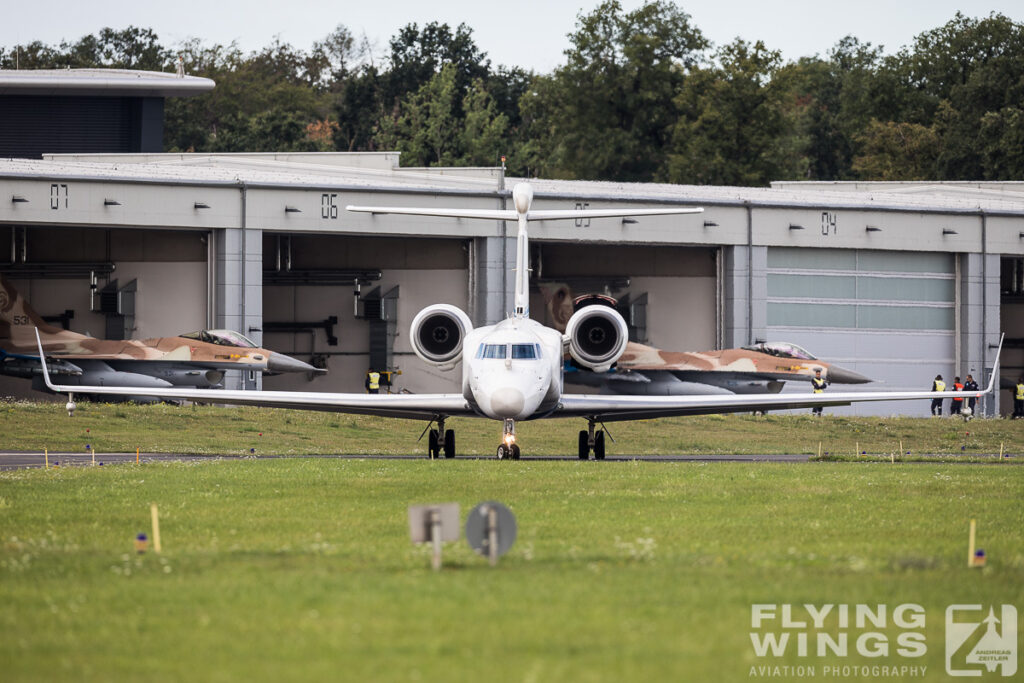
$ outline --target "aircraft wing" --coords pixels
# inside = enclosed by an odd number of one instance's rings
[[[992,382],[985,391],[938,392],[924,391],[898,392],[826,392],[822,394],[687,395],[669,396],[617,396],[595,395],[563,395],[559,406],[552,417],[585,417],[607,422],[677,416],[810,408],[820,406],[844,406],[859,402],[922,399],[920,400],[980,397],[992,391]]]
[[[996,374],[994,371],[988,385],[983,391],[948,391],[942,392],[920,391],[833,392],[798,394],[693,395],[653,396],[563,395],[553,417],[582,417],[607,422],[677,416],[813,408],[811,407],[845,406],[855,403],[900,400],[915,400],[980,398],[994,390]],[[1001,338],[992,367],[998,369],[1004,334]]]
[[[413,419],[432,419],[438,416],[476,416],[461,394],[389,394],[379,395],[311,392],[215,390],[191,388],[80,386],[53,384],[46,363],[42,363],[42,373],[47,387],[56,393],[125,396],[143,396],[164,399],[188,400],[212,403],[312,410]],[[37,330],[37,341],[41,358],[44,354]]]
[[[703,212],[703,208],[668,208],[648,209],[616,208],[612,209],[530,210],[525,215],[527,221],[561,220],[616,217],[689,214]],[[405,207],[381,207],[348,205],[346,211],[379,214],[395,214],[440,217],[474,219],[517,221],[519,214],[514,210],[497,210],[445,209]]]

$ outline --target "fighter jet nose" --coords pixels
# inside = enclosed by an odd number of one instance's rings
[[[828,369],[827,377],[831,383],[842,384],[859,384],[872,382],[873,380],[854,371],[834,365]]]
[[[491,396],[491,408],[494,415],[500,418],[513,418],[519,416],[523,411],[525,404],[525,398],[522,392],[517,389],[509,387],[505,387],[497,390]]]
[[[267,366],[268,372],[275,373],[311,372],[319,374],[325,373],[326,370],[316,368],[309,364],[281,353],[271,352],[268,359]]]

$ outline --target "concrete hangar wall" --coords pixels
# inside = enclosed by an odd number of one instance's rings
[[[88,276],[71,266],[95,259],[117,266],[110,278],[137,280],[138,314],[130,336],[149,337],[207,327],[235,328],[270,348],[327,365],[327,377],[266,377],[266,388],[359,391],[370,363],[402,370],[394,386],[416,392],[456,389],[458,376],[428,369],[411,354],[406,331],[413,316],[428,303],[447,302],[467,309],[476,324],[496,321],[508,311],[506,254],[513,254],[514,226],[497,223],[346,213],[345,204],[504,207],[515,179],[503,179],[499,169],[397,169],[397,154],[126,155],[52,156],[41,161],[0,161],[0,220],[10,233],[9,244],[0,227],[0,265],[45,315],[74,307],[73,329],[100,329],[88,312]],[[704,215],[531,225],[534,284],[547,287],[566,282],[575,292],[604,291],[628,300],[636,338],[662,348],[691,350],[742,345],[763,339],[796,341],[821,356],[885,381],[885,388],[925,388],[937,372],[987,378],[1001,327],[1000,262],[1023,254],[1024,198],[1011,191],[993,197],[979,189],[968,197],[839,187],[714,188],[533,180],[538,208],[623,205],[695,204],[706,207]],[[860,412],[924,414],[928,407],[898,404],[861,407]],[[534,287],[533,316],[546,318],[542,287]]]

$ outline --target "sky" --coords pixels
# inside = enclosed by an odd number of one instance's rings
[[[358,3],[351,0],[174,0],[159,2],[132,0],[48,0],[44,2],[10,2],[4,10],[0,28],[0,46],[7,47],[36,40],[51,44],[75,40],[107,26],[119,29],[131,25],[153,29],[167,48],[192,36],[206,43],[237,44],[246,52],[257,50],[278,39],[304,50],[342,24],[358,37],[366,35],[378,56],[386,56],[389,38],[407,23],[445,22],[454,27],[463,22],[472,28],[476,45],[497,65],[517,66],[546,74],[563,63],[568,33],[573,32],[579,12],[588,13],[600,4],[599,0],[521,0],[501,3],[476,0],[378,0]],[[892,54],[922,32],[943,25],[959,10],[968,16],[982,17],[996,11],[1024,23],[1024,1],[956,2],[945,0],[891,0],[771,2],[767,0],[686,0],[677,3],[712,43],[720,45],[739,37],[749,41],[761,40],[789,61],[816,54],[825,56],[840,38],[851,34]],[[642,5],[643,0],[619,0],[627,11]]]

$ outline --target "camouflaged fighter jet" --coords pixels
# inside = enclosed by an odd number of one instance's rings
[[[566,368],[565,384],[597,388],[604,393],[626,395],[695,395],[780,393],[786,381],[811,381],[819,368],[827,382],[838,384],[858,384],[873,381],[863,375],[817,358],[798,345],[784,342],[772,342],[721,350],[690,352],[666,351],[630,341],[616,364],[609,372],[598,373],[572,364]],[[616,307],[615,299],[601,295],[585,295],[574,298],[568,286],[563,283],[544,283],[540,285],[554,327],[564,330],[564,322],[577,310],[595,304]]]
[[[261,348],[241,334],[226,330],[205,330],[180,336],[137,340],[105,340],[58,328],[46,323],[8,281],[0,274],[0,374],[33,379],[33,388],[45,392],[33,328],[38,328],[48,360],[49,372],[71,385],[88,385],[151,388],[179,386],[214,389],[221,388],[225,370],[253,370],[268,374],[291,372],[326,372],[294,358]]]

